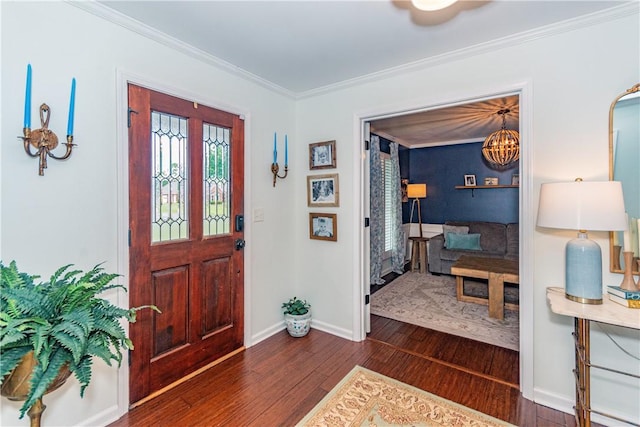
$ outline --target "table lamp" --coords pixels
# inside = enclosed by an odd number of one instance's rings
[[[419,198],[425,198],[427,194],[427,189],[426,184],[407,184],[407,196],[409,199],[413,199],[412,204],[410,216],[410,223],[412,223],[413,217],[414,208],[417,203],[418,210],[419,230],[419,237],[422,238],[423,236],[421,217],[420,202]]]
[[[541,227],[578,230],[578,236],[567,243],[565,250],[566,261],[565,278],[565,295],[568,299],[585,304],[602,304],[603,289],[602,284],[602,259],[600,246],[588,238],[587,231],[614,231],[625,230],[627,226],[626,221],[624,203],[621,183],[616,181],[594,182],[585,182],[579,178],[573,182],[547,183],[541,185],[537,224]]]

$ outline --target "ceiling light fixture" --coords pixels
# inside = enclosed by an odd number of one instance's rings
[[[484,142],[482,149],[482,153],[486,160],[495,165],[504,166],[518,160],[520,151],[519,140],[519,133],[514,130],[506,130],[506,115],[510,113],[510,109],[504,109],[497,112],[496,114],[502,115],[502,125],[501,129],[489,135]]]
[[[411,0],[413,5],[418,9],[425,11],[433,11],[443,9],[449,6],[458,0]]]

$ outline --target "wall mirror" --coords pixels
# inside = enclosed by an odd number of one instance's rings
[[[622,251],[633,251],[632,272],[639,275],[640,239],[639,235],[640,219],[640,82],[620,95],[612,102],[609,113],[609,160],[610,166],[609,179],[622,182],[625,206],[629,221],[629,229],[626,233],[621,231],[610,233],[610,271],[616,273],[623,273],[625,266]]]

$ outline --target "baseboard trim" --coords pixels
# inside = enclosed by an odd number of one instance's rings
[[[542,405],[574,416],[574,398],[549,392],[543,389],[538,388],[534,388],[534,403]],[[608,426],[621,425],[619,421],[598,414],[592,413],[591,418],[593,422]],[[629,418],[629,414],[617,414],[615,411],[602,408],[598,408],[602,412],[608,412],[615,416],[622,418]]]

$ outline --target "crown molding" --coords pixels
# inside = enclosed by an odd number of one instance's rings
[[[87,12],[190,56],[196,59],[231,73],[291,99],[304,99],[347,88],[421,70],[445,63],[467,58],[491,51],[515,46],[539,39],[615,20],[640,13],[640,2],[633,1],[601,11],[582,16],[491,41],[470,46],[443,54],[395,67],[302,92],[293,92],[219,58],[205,52],[99,3],[95,1],[76,1],[64,0],[68,3]]]
[[[327,93],[408,73],[423,70],[434,66],[467,58],[492,51],[515,46],[532,41],[579,29],[588,27],[634,15],[640,15],[640,2],[632,1],[625,4],[564,21],[479,44],[470,46],[449,52],[373,73],[307,91],[297,93],[297,99],[308,98]]]
[[[297,97],[295,93],[245,70],[235,65],[205,52],[166,34],[143,23],[99,3],[94,0],[88,1],[78,1],[64,0],[69,4],[110,22],[148,38],[166,46],[181,52],[198,60],[231,73],[289,98],[294,99]]]

